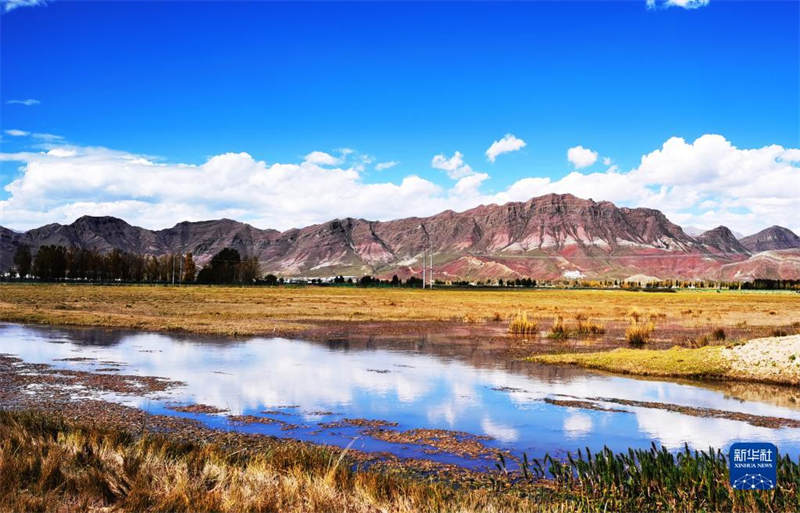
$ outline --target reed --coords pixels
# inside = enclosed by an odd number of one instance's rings
[[[675,455],[663,447],[659,448],[653,443],[649,449],[639,449],[616,453],[607,447],[597,453],[577,451],[577,455],[569,455],[566,461],[558,460],[547,455],[541,460],[522,457],[521,472],[524,479],[535,481],[551,477],[559,488],[573,490],[579,504],[589,510],[599,509],[605,511],[796,511],[800,510],[800,462],[783,455],[778,461],[777,487],[771,491],[736,491],[729,486],[727,459],[721,451],[710,448],[706,451],[691,451],[687,445]]]

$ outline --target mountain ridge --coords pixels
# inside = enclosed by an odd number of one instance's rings
[[[731,267],[751,258],[752,251],[723,226],[692,237],[657,209],[618,207],[611,202],[582,199],[569,194],[548,194],[521,202],[481,205],[459,213],[449,209],[431,216],[379,221],[348,217],[284,231],[261,229],[230,219],[179,222],[170,228],[151,230],[135,226],[112,216],[82,216],[69,225],[53,223],[21,233],[0,229],[0,269],[5,270],[12,265],[14,249],[21,243],[33,248],[53,244],[106,251],[117,249],[138,254],[193,253],[201,265],[224,247],[232,247],[244,255],[257,256],[263,271],[286,276],[378,275],[407,277],[421,274],[421,257],[428,249],[433,255],[435,276],[447,280],[528,277],[548,279],[577,275],[590,277],[621,278],[641,273],[667,279],[705,279],[717,276],[725,265],[727,274],[736,274]],[[788,266],[767,266],[786,276],[795,273],[794,264]],[[783,245],[792,245],[791,230],[778,237]],[[772,240],[768,234],[759,239]]]

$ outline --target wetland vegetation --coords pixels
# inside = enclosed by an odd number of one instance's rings
[[[215,442],[187,442],[152,433],[131,433],[32,412],[0,412],[0,511],[151,511],[196,512],[283,511],[421,512],[446,511],[479,512],[516,511],[566,512],[668,510],[697,511],[796,511],[800,506],[800,463],[785,456],[778,461],[778,486],[772,491],[733,491],[728,484],[726,459],[719,451],[682,451],[676,454],[654,447],[616,454],[607,448],[597,452],[581,451],[566,458],[523,459],[519,468],[509,471],[505,457],[498,456],[497,471],[486,473],[444,473],[438,476],[389,466],[362,467],[347,451],[304,444],[270,444],[255,451]]]
[[[32,405],[1,397],[6,405],[0,413],[0,510],[211,511],[590,511],[660,509],[759,511],[798,510],[798,462],[784,456],[779,465],[779,488],[772,492],[736,493],[728,485],[726,459],[716,450],[674,452],[660,447],[561,454],[555,457],[506,452],[490,438],[375,419],[329,418],[308,429],[343,430],[387,444],[418,445],[421,455],[451,453],[498,462],[494,471],[450,470],[446,465],[422,468],[393,458],[367,463],[354,451],[293,441],[292,430],[306,428],[285,416],[288,407],[229,412],[229,404],[180,402],[164,408],[195,418],[219,418],[231,428],[284,431],[289,440],[262,436],[258,451],[216,442],[215,435],[188,437],[173,435],[171,429],[121,429],[108,425],[102,417],[61,418],[61,405],[49,410],[19,411]],[[791,292],[681,290],[671,294],[602,290],[435,290],[316,287],[181,287],[120,285],[4,284],[0,286],[0,320],[27,323],[221,335],[276,335],[327,341],[362,337],[419,337],[421,333],[464,333],[471,350],[490,339],[510,366],[524,357],[539,362],[666,378],[693,378],[800,384],[800,299]],[[543,402],[571,437],[586,435],[584,423],[608,414],[624,419],[644,410],[705,420],[743,423],[758,429],[794,429],[798,419],[766,416],[677,402],[661,403],[634,397],[578,395],[544,398],[516,383],[497,382],[481,387],[529,403]],[[8,362],[9,390],[18,395],[25,386],[77,384],[119,394],[137,394],[127,383],[144,383],[163,392],[166,381],[119,372],[123,365],[100,358],[95,364],[83,354],[53,357],[50,365],[73,366],[81,371]],[[363,372],[372,380],[401,380],[414,361],[393,366],[365,360]],[[158,349],[154,340],[150,345],[132,344],[143,363]],[[498,437],[511,436],[505,427],[489,424]],[[783,338],[748,341],[777,334]]]

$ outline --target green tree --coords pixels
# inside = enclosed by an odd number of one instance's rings
[[[237,277],[237,273],[241,259],[239,252],[235,249],[231,248],[225,248],[216,254],[207,265],[203,267],[198,275],[198,281],[202,283],[233,283]]]
[[[14,257],[14,263],[16,267],[16,270],[20,278],[24,278],[30,273],[32,261],[32,258],[29,246],[22,244],[17,247]]]
[[[61,279],[65,277],[67,266],[67,249],[63,246],[48,245],[40,247],[37,252],[33,262],[33,273],[41,280],[52,280]]]

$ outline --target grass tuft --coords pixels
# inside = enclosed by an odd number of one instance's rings
[[[537,333],[538,324],[535,319],[529,319],[526,312],[522,312],[516,314],[512,319],[509,324],[508,332],[515,335],[533,335]]]
[[[567,329],[564,323],[563,317],[559,315],[554,318],[553,323],[549,331],[548,336],[549,338],[558,339],[563,339],[567,338],[569,334]]]
[[[605,333],[605,329],[604,325],[594,322],[589,319],[577,319],[577,325],[576,332],[580,335],[599,335]]]
[[[625,337],[628,343],[632,345],[643,345],[649,342],[651,336],[655,328],[654,323],[652,322],[643,322],[633,321],[627,328],[625,332]]]

